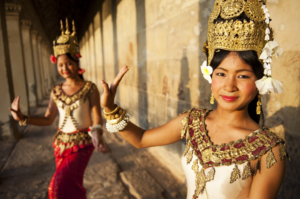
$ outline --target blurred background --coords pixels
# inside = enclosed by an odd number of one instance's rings
[[[95,83],[102,94],[101,79],[111,83],[121,67],[127,65],[130,69],[120,84],[115,102],[132,113],[132,122],[146,129],[162,125],[182,112],[194,107],[214,108],[209,103],[211,91],[210,86],[202,76],[199,67],[206,58],[202,48],[207,36],[207,23],[214,4],[214,0],[66,0],[1,0],[0,5],[0,63],[1,67],[0,78],[0,141],[1,156],[0,161],[0,198],[4,193],[5,198],[15,198],[21,193],[20,198],[34,198],[23,191],[13,195],[14,176],[21,175],[17,170],[29,168],[21,174],[31,176],[38,174],[29,172],[30,168],[41,168],[45,163],[44,159],[52,163],[45,167],[47,171],[55,169],[51,151],[51,137],[55,132],[55,125],[47,129],[21,128],[13,120],[8,109],[15,96],[21,96],[21,109],[24,114],[34,115],[43,114],[52,87],[60,81],[55,67],[48,58],[53,54],[52,43],[55,38],[60,35],[60,20],[69,20],[69,27],[74,19],[82,58],[79,63],[85,70],[84,79]],[[263,108],[265,119],[265,126],[270,127],[281,137],[286,140],[287,149],[292,161],[287,162],[286,174],[278,198],[298,198],[300,194],[300,175],[298,171],[300,167],[300,158],[298,148],[300,144],[300,33],[300,24],[296,17],[300,7],[300,0],[267,0],[267,6],[272,19],[271,25],[275,33],[275,39],[285,51],[281,57],[273,60],[273,76],[284,84],[284,92],[280,95],[272,94],[263,98]],[[100,197],[99,188],[95,188],[97,182],[89,183],[85,178],[89,198],[116,198],[124,196],[131,198],[145,198],[144,196],[134,195],[128,178],[138,166],[140,174],[148,176],[149,182],[156,183],[162,198],[183,198],[186,192],[185,178],[181,166],[180,159],[185,146],[185,141],[162,147],[155,147],[142,150],[142,154],[130,146],[118,135],[107,135],[107,142],[112,151],[111,160],[115,162],[116,167],[114,179],[122,191],[118,194]],[[45,140],[45,146],[37,150],[33,146],[41,131],[49,131]],[[39,187],[42,183],[46,190],[48,180],[44,181],[33,191],[37,198],[43,198],[47,190],[42,195],[38,194]],[[38,156],[35,151],[49,151],[41,156],[42,160],[34,160]],[[120,152],[125,147],[131,152],[127,156]],[[26,147],[21,144],[27,139]],[[154,165],[160,168],[155,171]],[[119,142],[118,146],[113,142]],[[129,158],[132,162],[128,163]]]

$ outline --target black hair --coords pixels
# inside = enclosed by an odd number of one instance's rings
[[[259,60],[257,53],[254,51],[237,51],[238,56],[247,64],[250,65],[257,79],[261,79],[263,76],[264,69],[262,64]],[[262,116],[262,123],[263,121],[263,110],[261,110],[261,114],[257,116],[256,109],[258,98],[258,92],[257,94],[253,100],[249,103],[248,108],[248,113],[252,120],[253,120],[257,123],[261,122],[260,121],[260,116]],[[223,50],[218,50],[218,52],[215,52],[215,54],[211,62],[211,67],[212,67],[214,71],[228,55],[231,51]]]
[[[66,53],[65,55],[70,59],[78,64],[78,67],[81,67],[79,66],[80,62],[79,64],[79,60],[80,59],[76,60],[72,57],[70,53]],[[82,74],[78,74],[81,79],[84,80],[83,75]],[[57,61],[58,59],[60,55],[59,54],[56,58]]]

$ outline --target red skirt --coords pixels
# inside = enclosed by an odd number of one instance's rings
[[[90,158],[94,150],[94,146],[93,146],[89,137],[85,137],[84,140],[76,140],[70,138],[70,142],[64,140],[60,140],[57,133],[53,144],[54,148],[55,159],[56,165],[56,171],[53,176],[49,185],[48,189],[49,199],[86,199],[86,190],[83,186],[83,180],[84,172],[88,164]],[[66,133],[60,133],[64,138],[69,137],[64,134]],[[68,147],[63,146],[62,148],[62,142]],[[83,134],[83,132],[79,132],[77,133]],[[74,137],[74,134],[69,135]],[[82,141],[85,142],[83,146]],[[59,140],[60,144],[57,144]]]

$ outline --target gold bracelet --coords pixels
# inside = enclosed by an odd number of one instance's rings
[[[111,120],[107,120],[107,123],[111,124],[109,125],[113,125],[118,124],[122,119],[123,121],[123,119],[125,115],[126,111],[123,111],[123,112],[119,118],[117,119]]]
[[[120,107],[117,105],[115,106],[117,106],[113,111],[108,113],[103,109],[104,114],[109,115],[113,114],[118,111]]]
[[[22,126],[26,126],[29,119],[29,116],[25,115],[22,116],[24,117],[23,120],[19,121],[19,125]]]
[[[119,108],[118,112],[116,114],[112,114],[110,115],[104,114],[104,118],[108,120],[112,120],[117,119],[121,116],[124,111],[122,108]]]

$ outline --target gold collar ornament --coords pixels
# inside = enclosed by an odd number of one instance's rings
[[[201,67],[204,77],[208,80],[207,76],[208,74],[206,68],[210,70],[210,65],[216,51],[221,49],[231,51],[255,51],[264,64],[264,76],[262,79],[255,81],[260,94],[266,94],[271,92],[276,93],[282,93],[282,83],[279,81],[272,78],[271,68],[272,56],[274,55],[277,57],[281,55],[283,51],[279,46],[278,42],[273,41],[273,30],[269,27],[270,19],[270,15],[265,5],[265,0],[216,0],[215,3],[214,8],[210,16],[208,23],[208,30],[207,41],[204,46],[203,50],[207,56],[207,60]],[[247,16],[248,20],[233,20],[244,13]],[[219,17],[226,21],[216,22]]]
[[[79,52],[79,45],[78,45],[76,33],[74,19],[72,22],[72,33],[70,33],[69,28],[68,19],[66,19],[66,31],[64,31],[64,28],[62,20],[60,21],[61,27],[61,34],[57,39],[53,41],[53,44],[54,56],[52,55],[50,59],[52,63],[56,63],[56,57],[63,54],[70,53],[70,54],[74,60],[77,60],[82,57],[81,56]]]

